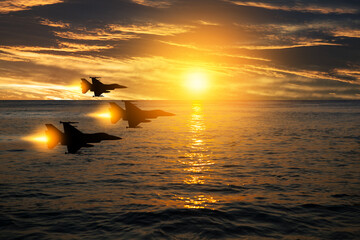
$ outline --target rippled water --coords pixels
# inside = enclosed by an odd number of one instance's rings
[[[140,101],[136,104],[143,109],[160,109],[177,114],[173,117],[161,117],[149,123],[141,123],[142,128],[128,130],[124,121],[114,124],[89,117],[88,113],[107,105],[107,101],[1,101],[0,106],[0,239],[247,239],[360,239],[360,101],[278,101],[256,102],[188,102]],[[79,121],[78,129],[84,132],[105,132],[122,137],[121,141],[104,141],[91,148],[82,148],[79,154],[65,154],[66,148],[60,145],[50,151],[42,145],[25,142],[22,137],[45,129],[44,123],[51,123],[60,128],[59,120],[68,121]]]

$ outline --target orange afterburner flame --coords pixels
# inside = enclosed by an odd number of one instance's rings
[[[88,114],[87,115],[87,116],[98,119],[99,120],[103,122],[101,123],[109,123],[111,118],[111,113],[109,111],[108,107],[104,106],[103,106],[96,111]]]
[[[39,131],[32,134],[28,135],[24,137],[21,139],[32,143],[38,146],[39,147],[44,147],[49,141],[49,135],[48,137],[45,133],[45,131]]]
[[[46,134],[41,134],[37,133],[35,134],[29,135],[25,137],[21,138],[24,140],[37,143],[46,143],[48,140],[48,136],[44,135]]]
[[[99,112],[95,112],[88,114],[88,116],[96,118],[105,119],[110,119],[111,117],[111,115],[109,111],[106,112],[102,111],[97,111]]]
[[[21,138],[24,140],[30,142],[37,145],[39,147],[43,147],[47,146],[48,149],[51,149],[58,145],[59,143],[63,143],[64,139],[63,138],[63,134],[58,130],[50,129],[52,128],[45,130],[39,130],[31,134]]]
[[[47,140],[47,145],[49,149],[51,149],[58,145],[58,143],[62,141],[62,137],[61,134],[58,133],[52,130],[46,130],[45,132]]]

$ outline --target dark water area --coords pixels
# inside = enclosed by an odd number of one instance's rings
[[[172,101],[138,101],[136,105],[145,110],[160,109],[177,114],[172,117],[160,117],[149,123],[141,123],[142,128],[128,129],[124,120],[113,125],[107,120],[92,118],[88,114],[108,105],[107,101],[0,101],[0,239],[360,239],[360,101],[268,101],[194,102]],[[85,133],[104,132],[124,138],[118,141],[104,141],[91,148],[83,148],[76,154],[65,154],[66,148],[60,145],[53,149],[47,149],[44,143],[34,143],[23,140],[24,136],[30,135],[37,131],[45,131],[44,123],[50,123],[61,129],[60,121],[78,121],[77,128]]]

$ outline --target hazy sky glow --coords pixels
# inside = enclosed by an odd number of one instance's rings
[[[104,83],[117,83],[129,87],[114,91],[102,99],[234,99],[248,100],[259,99],[360,99],[360,2],[356,0],[341,1],[335,0],[284,0],[280,1],[264,0],[241,1],[237,0],[101,0],[6,0],[0,2],[0,99],[92,99],[90,93],[83,95],[80,90],[80,77],[101,76]],[[199,75],[206,84],[199,93],[188,87],[189,76]]]

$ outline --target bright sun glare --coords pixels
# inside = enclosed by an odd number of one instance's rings
[[[208,79],[207,75],[203,72],[197,71],[199,72],[192,72],[187,75],[187,87],[192,91],[197,93],[205,91],[208,86]]]

